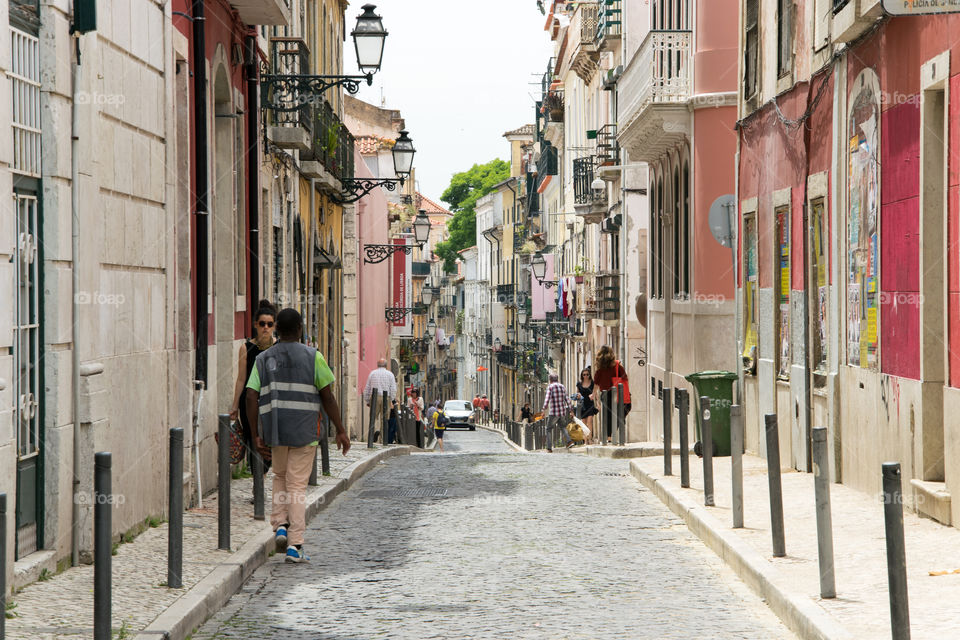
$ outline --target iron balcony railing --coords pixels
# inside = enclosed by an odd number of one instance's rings
[[[499,284],[497,287],[497,301],[503,305],[510,306],[515,303],[515,284]]]
[[[591,187],[594,177],[594,168],[596,161],[594,156],[588,156],[579,158],[573,160],[573,173],[575,204],[592,204],[593,198]]]
[[[293,76],[307,75],[311,74],[309,49],[303,38],[287,37],[270,38],[269,51],[270,75]],[[273,109],[269,110],[269,123],[273,126],[288,126],[293,127],[300,126],[310,132],[312,123],[310,101],[305,100],[294,110],[285,110]],[[279,89],[265,84],[264,90],[274,91]]]
[[[309,151],[301,153],[301,161],[318,161],[338,180],[354,178],[354,155],[355,139],[327,101],[321,98],[319,103],[312,106],[312,145]]]
[[[491,330],[487,330],[484,337],[484,342],[486,346],[490,347],[493,345],[493,341],[492,332]]]
[[[579,14],[579,22],[580,40],[581,44],[593,45],[596,40],[599,16],[599,6],[595,3],[581,3],[578,8]]]
[[[618,95],[633,97],[620,103],[620,123],[627,121],[652,104],[673,104],[686,102],[690,97],[692,89],[692,61],[691,50],[692,32],[688,30],[652,30],[647,34],[638,53],[626,68],[618,86]]]
[[[516,362],[516,354],[513,348],[507,347],[502,347],[500,351],[497,352],[497,362],[502,365],[512,367],[514,367]]]
[[[602,42],[604,38],[613,37],[619,37],[622,33],[622,17],[621,0],[601,0],[596,32],[595,36],[597,42]]]
[[[557,175],[559,162],[558,151],[556,147],[545,141],[542,145],[541,155],[537,163],[538,173],[538,179],[540,184],[549,176]]]
[[[431,271],[431,264],[427,262],[419,261],[412,261],[411,275],[414,277],[426,277],[430,275]]]
[[[597,167],[616,165],[619,163],[619,148],[617,140],[617,124],[608,124],[597,130],[595,162]]]
[[[597,281],[596,294],[598,311],[603,320],[618,320],[620,317],[620,278],[619,274],[606,274],[597,276]]]

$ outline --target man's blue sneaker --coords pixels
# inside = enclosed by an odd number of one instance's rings
[[[309,562],[309,557],[300,549],[292,546],[287,548],[285,559],[285,562],[292,563],[305,563]]]
[[[282,553],[287,549],[287,529],[283,526],[279,526],[275,531],[275,535],[276,551]]]

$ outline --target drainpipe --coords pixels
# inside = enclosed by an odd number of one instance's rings
[[[247,250],[250,277],[249,292],[250,308],[253,309],[259,300],[259,185],[259,150],[258,137],[259,107],[258,103],[259,89],[257,42],[256,30],[251,30],[246,37],[246,60],[247,98],[246,102],[248,209],[249,243]]]
[[[72,339],[71,377],[72,385],[71,401],[73,420],[73,457],[71,561],[72,566],[78,566],[80,561],[79,553],[80,533],[80,502],[79,497],[80,485],[79,472],[81,465],[80,455],[81,441],[79,413],[80,356],[79,351],[79,307],[77,302],[80,291],[79,262],[79,129],[77,102],[77,93],[79,85],[80,55],[80,33],[73,33],[76,58],[72,70],[71,132],[71,239],[72,279],[72,301],[71,305]]]
[[[195,244],[196,266],[196,286],[194,303],[196,308],[195,343],[195,381],[206,384],[207,379],[208,289],[208,199],[208,138],[206,88],[207,84],[205,60],[205,0],[193,0],[192,5],[194,93],[194,118],[196,190],[195,210],[196,224]]]

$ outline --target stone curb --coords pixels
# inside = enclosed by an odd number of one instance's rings
[[[272,531],[267,530],[251,539],[232,555],[229,560],[220,564],[156,618],[153,622],[134,637],[138,640],[183,640],[224,606],[256,569],[263,565],[274,550],[274,537]],[[340,472],[336,483],[309,495],[306,507],[307,523],[342,493],[348,489],[365,474],[384,460],[401,455],[408,455],[415,447],[401,445],[378,451],[368,458],[355,462]]]
[[[662,444],[650,443],[641,443],[623,446],[597,445],[589,445],[583,448],[584,453],[596,457],[605,458],[622,459],[663,456],[663,448]],[[674,446],[672,449],[674,455],[679,456],[680,452],[679,446]]]
[[[635,462],[630,462],[630,472],[636,478],[678,516],[682,518],[689,529],[734,570],[737,575],[756,593],[761,597],[790,630],[805,640],[854,640],[853,636],[809,597],[792,591],[789,581],[762,555],[713,516],[706,507],[692,502],[638,466]]]
[[[531,453],[529,452],[510,440],[508,438],[506,433],[498,429],[484,425],[478,423],[477,427],[496,433],[502,437],[505,443],[516,451],[522,453]]]

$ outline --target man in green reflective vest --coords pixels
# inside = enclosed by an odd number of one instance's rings
[[[337,447],[346,455],[350,447],[350,441],[342,424],[339,408],[331,387],[334,377],[323,357],[318,351],[301,343],[302,317],[296,310],[287,307],[277,315],[278,342],[258,356],[247,384],[247,415],[252,417],[250,424],[253,443],[262,454],[272,456],[274,474],[271,519],[279,552],[286,551],[285,561],[298,563],[310,561],[302,548],[305,529],[306,488],[315,460],[321,406],[335,427]]]

